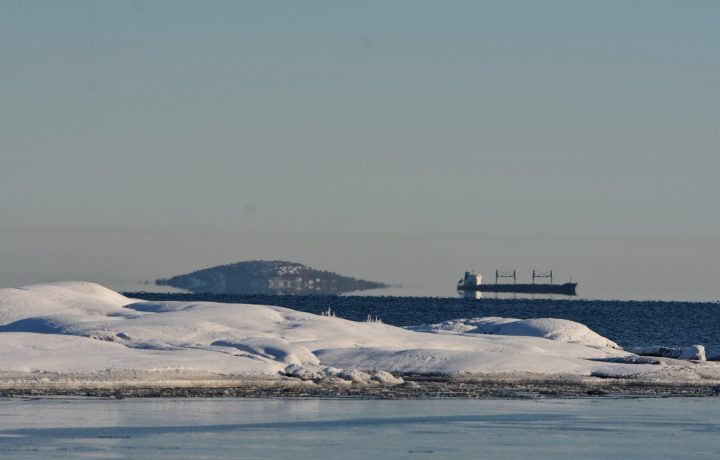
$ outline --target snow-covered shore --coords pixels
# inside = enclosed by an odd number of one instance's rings
[[[638,356],[626,351],[577,322],[553,319],[521,320],[498,318],[459,320],[404,329],[375,322],[354,322],[330,316],[320,316],[272,306],[191,302],[149,302],[130,299],[94,283],[73,282],[35,285],[21,288],[0,289],[0,386],[7,388],[26,385],[65,385],[93,381],[100,385],[138,381],[148,384],[188,386],[225,385],[229,382],[306,382],[310,384],[384,386],[401,385],[408,376],[431,376],[458,379],[479,378],[486,379],[531,378],[567,381],[597,377],[650,382],[718,385],[720,381],[720,364]]]

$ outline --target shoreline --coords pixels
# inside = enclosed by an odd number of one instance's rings
[[[615,397],[720,396],[720,364],[705,362],[702,346],[668,350],[686,359],[640,356],[624,350],[615,342],[574,321],[551,318],[520,319],[497,317],[464,318],[403,328],[376,321],[351,321],[333,316],[331,311],[318,315],[276,306],[203,302],[140,302],[93,283],[73,282],[36,285],[0,291],[0,352],[0,397],[84,396],[89,397],[179,397],[416,399],[439,398],[548,398],[608,396]]]
[[[499,399],[588,398],[602,397],[629,398],[701,397],[720,397],[720,381],[711,380],[666,382],[634,378],[564,377],[523,377],[517,378],[484,376],[452,377],[402,376],[406,383],[395,385],[315,382],[296,379],[222,376],[216,379],[102,381],[98,379],[78,378],[70,380],[41,381],[37,379],[27,380],[0,380],[0,398],[29,397],[33,398],[56,397],[127,398],[251,398],[270,399],[274,398],[349,399],[417,399],[460,398]]]

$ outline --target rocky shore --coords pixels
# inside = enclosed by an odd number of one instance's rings
[[[59,380],[51,378],[23,377],[17,375],[10,379],[6,377],[0,381],[0,397],[90,397],[113,398],[326,398],[389,399],[478,398],[528,399],[543,398],[627,397],[720,397],[720,381],[708,380],[689,382],[663,382],[641,379],[629,379],[561,376],[553,377],[505,377],[479,376],[464,378],[413,376],[403,376],[404,383],[395,385],[344,383],[318,383],[295,379],[281,378],[274,380],[225,377],[215,380],[202,380],[188,379],[171,381],[144,379],[120,382],[78,377]]]

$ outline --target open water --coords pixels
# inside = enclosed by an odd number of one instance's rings
[[[0,455],[3,460],[38,458],[64,459],[69,458],[195,459],[210,458],[275,459],[432,459],[465,458],[512,459],[520,458],[547,459],[717,459],[720,449],[720,398],[646,399],[492,400],[402,400],[395,401],[355,400],[150,399],[110,400],[79,399],[0,400]]]
[[[499,298],[487,297],[480,299],[419,297],[319,296],[247,295],[163,293],[124,293],[131,297],[158,300],[205,301],[275,305],[318,314],[329,308],[339,317],[357,321],[367,320],[368,315],[379,318],[390,325],[405,326],[439,322],[451,319],[490,316],[510,317],[523,319],[545,317],[569,319],[586,325],[596,332],[626,347],[662,345],[667,346],[684,346],[699,344],[705,345],[709,357],[717,357],[720,353],[720,302],[621,301],[617,300],[579,300],[563,298]]]

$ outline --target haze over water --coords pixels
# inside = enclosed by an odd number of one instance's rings
[[[720,59],[718,55],[720,3],[712,1],[567,1],[450,2],[401,1],[388,3],[171,1],[87,2],[4,2],[0,22],[0,258],[0,287],[55,280],[90,280],[109,285],[168,276],[218,264],[253,259],[283,259],[362,278],[402,285],[411,292],[446,292],[465,269],[474,268],[487,276],[496,270],[556,270],[559,279],[575,278],[584,297],[718,300],[717,262],[720,258],[719,180]]]

